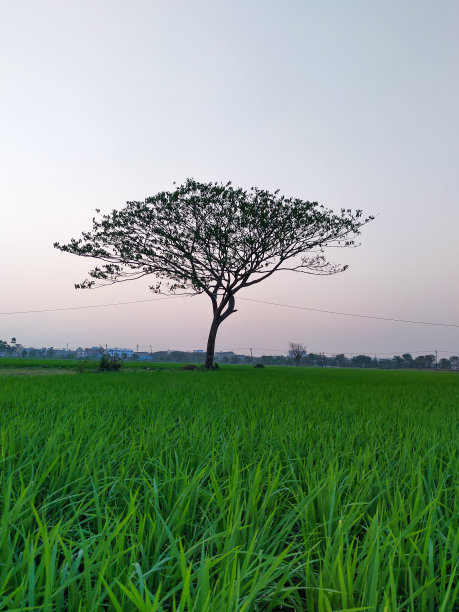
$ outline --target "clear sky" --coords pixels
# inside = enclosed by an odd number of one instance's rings
[[[459,3],[455,0],[314,0],[190,0],[68,0],[0,0],[0,192],[1,312],[150,299],[147,279],[91,291],[76,291],[72,284],[85,278],[90,261],[55,251],[53,241],[64,242],[90,227],[95,207],[106,211],[123,206],[126,200],[142,199],[189,177],[204,181],[231,181],[237,186],[279,189],[286,195],[317,201],[331,208],[360,208],[379,217],[364,230],[358,250],[331,250],[331,259],[351,265],[343,275],[321,278],[284,273],[243,293],[243,297],[356,313],[459,324],[459,209],[458,204],[459,118]],[[57,313],[0,316],[0,338],[37,346],[115,346],[195,349],[204,347],[210,320],[209,299],[202,297]],[[459,351],[459,329],[390,323],[284,309],[239,300],[238,311],[221,326],[216,348],[256,347],[286,351],[289,340],[304,341],[310,351],[353,352]]]

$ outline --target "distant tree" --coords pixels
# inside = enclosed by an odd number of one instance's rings
[[[392,360],[393,362],[394,367],[398,369],[403,367],[405,363],[405,362],[404,358],[399,356],[394,356]]]
[[[27,356],[28,354],[27,350],[24,347],[21,351],[21,357],[23,357],[23,358]]]
[[[297,367],[299,366],[301,359],[306,353],[306,349],[303,343],[294,342],[290,342],[289,345],[289,356],[291,356],[295,361]]]
[[[46,353],[46,357],[49,358],[54,358],[55,356],[55,351],[53,347],[51,347],[47,349]]]
[[[443,358],[439,360],[439,367],[444,370],[447,369],[451,369],[451,364],[450,360],[446,358]]]
[[[373,364],[373,360],[370,356],[364,355],[358,355],[352,357],[351,362],[354,367],[362,367],[360,368],[371,367]]]
[[[17,341],[15,337],[14,336],[11,340],[11,342],[7,350],[8,353],[12,355],[18,355],[18,348]]]
[[[304,360],[307,365],[314,366],[321,365],[322,360],[322,356],[318,354],[312,353],[308,353]]]
[[[414,361],[412,356],[410,353],[406,353],[402,355],[402,359],[404,360],[404,365],[409,368],[414,366],[413,365]]]
[[[452,368],[457,370],[458,368],[459,370],[459,356],[451,356],[449,360]]]
[[[105,353],[101,357],[98,366],[98,371],[119,371],[123,364],[123,360],[117,355],[112,355]]]
[[[190,179],[170,192],[162,192],[141,202],[128,202],[122,210],[114,210],[99,220],[93,219],[93,229],[67,244],[53,244],[61,251],[100,260],[102,264],[89,271],[89,279],[77,284],[75,288],[91,288],[101,284],[110,284],[152,275],[158,282],[149,288],[160,293],[163,281],[171,292],[179,291],[189,295],[207,294],[212,304],[212,321],[208,337],[205,368],[212,369],[217,331],[222,322],[235,312],[235,296],[240,290],[261,282],[281,270],[323,275],[344,271],[348,267],[329,263],[323,255],[324,248],[333,246],[346,247],[353,246],[362,226],[373,218],[363,218],[362,211],[342,210],[337,214],[316,203],[283,196],[253,187],[249,191],[233,188],[231,184],[201,183]]]
[[[168,361],[177,362],[182,362],[189,361],[187,358],[186,353],[185,353],[181,351],[172,351],[169,353],[169,357]]]
[[[344,354],[337,354],[335,357],[335,364],[339,367],[345,367],[348,365],[348,361]]]
[[[427,355],[420,355],[416,357],[413,361],[413,365],[414,367],[423,369],[426,368],[432,368],[435,362],[435,355],[429,354]]]
[[[15,337],[11,338],[11,343],[7,349],[7,353],[18,357],[22,354],[21,353],[24,348],[22,344],[18,343]]]

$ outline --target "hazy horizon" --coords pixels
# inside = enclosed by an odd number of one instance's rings
[[[137,2],[111,1],[67,3],[5,1],[0,4],[1,95],[1,253],[1,313],[153,299],[147,279],[90,291],[76,291],[72,285],[84,279],[93,262],[53,250],[53,241],[65,242],[90,228],[96,207],[105,213],[129,200],[141,200],[190,177],[203,181],[232,181],[235,186],[255,186],[322,203],[329,208],[357,208],[379,216],[362,231],[360,248],[329,251],[330,260],[351,265],[346,273],[321,278],[285,272],[241,293],[240,297],[334,311],[459,325],[457,165],[459,157],[458,6],[456,2],[293,2]],[[312,353],[459,353],[459,329],[361,319],[289,309],[239,300],[236,313],[220,326],[216,350],[252,347],[287,352],[289,340],[304,342]],[[212,312],[208,298],[196,297],[84,310],[0,316],[0,339],[16,339],[25,346],[113,346],[146,349],[204,349]]]

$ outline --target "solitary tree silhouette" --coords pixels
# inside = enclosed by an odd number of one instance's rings
[[[329,263],[323,255],[324,248],[332,246],[347,247],[354,246],[361,227],[374,217],[364,218],[361,210],[342,209],[338,214],[314,202],[284,196],[253,187],[248,190],[233,187],[230,183],[202,183],[190,179],[170,192],[161,192],[143,201],[128,202],[124,208],[93,219],[93,230],[66,244],[53,244],[60,251],[100,260],[105,263],[89,272],[89,279],[75,285],[76,288],[88,288],[151,276],[157,280],[150,288],[155,292],[162,293],[164,284],[170,292],[179,292],[190,295],[207,294],[212,304],[212,320],[207,342],[206,368],[212,368],[217,331],[222,322],[235,312],[235,296],[242,289],[261,282],[275,273],[283,270],[322,275],[344,271],[348,267]]]

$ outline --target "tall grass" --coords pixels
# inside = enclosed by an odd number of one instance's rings
[[[352,610],[457,610],[459,541],[458,441],[459,377],[452,374],[405,372],[367,372],[269,368],[264,370],[228,369],[213,373],[172,371],[0,379],[1,435],[0,610],[128,610],[157,611]]]

